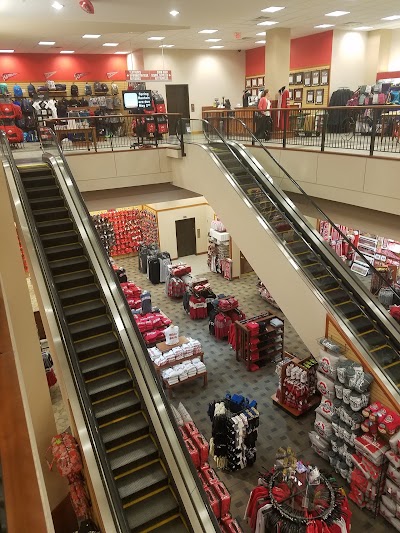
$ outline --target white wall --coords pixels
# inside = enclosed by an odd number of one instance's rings
[[[356,90],[358,86],[364,84],[371,83],[375,80],[367,79],[367,37],[366,32],[362,32],[335,30],[333,34],[331,73],[330,88],[331,93],[340,87],[348,87],[353,90]]]
[[[389,71],[396,71],[400,70],[400,30],[393,30],[392,35],[390,51],[389,55],[388,68]]]
[[[201,110],[202,106],[212,105],[215,97],[225,97],[230,99],[232,107],[242,102],[242,96],[245,73],[245,52],[214,50],[175,50],[165,49],[162,56],[163,49],[143,49],[144,63],[144,68],[150,70],[168,69],[172,71],[172,79],[171,84],[189,84],[189,102],[195,106],[195,111],[191,113],[191,118],[201,118]],[[165,82],[153,82],[147,84],[148,88],[160,91],[165,97]]]

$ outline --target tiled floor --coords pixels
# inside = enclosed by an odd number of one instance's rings
[[[223,398],[227,392],[238,393],[257,400],[261,414],[256,464],[252,467],[233,474],[219,472],[220,477],[226,484],[232,495],[232,513],[240,522],[246,531],[250,531],[242,519],[250,490],[255,486],[259,470],[272,467],[275,451],[280,445],[291,446],[301,458],[319,466],[326,471],[330,471],[329,465],[315,454],[309,447],[308,433],[312,428],[314,417],[313,412],[296,421],[271,403],[271,395],[276,391],[277,379],[272,364],[255,373],[248,373],[242,363],[237,362],[233,351],[226,342],[218,341],[208,333],[208,320],[191,321],[184,311],[181,302],[172,300],[166,296],[164,284],[154,286],[137,269],[137,258],[119,259],[118,264],[125,267],[128,273],[128,277],[142,287],[151,291],[153,305],[159,306],[180,328],[180,333],[199,339],[203,345],[208,373],[208,387],[204,390],[201,386],[201,379],[175,389],[175,398],[171,401],[176,407],[181,400],[192,416],[200,431],[209,439],[211,435],[211,425],[206,413],[209,401]],[[238,298],[241,309],[250,317],[269,309],[274,312],[259,296],[256,288],[257,276],[252,273],[230,282],[223,279],[220,275],[207,272],[206,255],[186,257],[182,259],[192,265],[194,274],[202,274],[206,272],[215,293],[233,294]],[[353,512],[352,533],[370,532],[379,533],[391,528],[381,517],[374,520],[371,516],[352,505]],[[308,353],[306,347],[286,319],[285,324],[285,348],[303,357]],[[345,483],[340,480],[340,484],[347,488]]]

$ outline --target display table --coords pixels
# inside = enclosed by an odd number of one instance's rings
[[[86,140],[82,141],[75,141],[76,143],[86,144],[89,151],[90,149],[89,147],[92,143],[96,152],[97,152],[97,136],[95,127],[84,127],[80,128],[78,127],[76,128],[56,128],[55,131],[57,139],[61,146],[62,139],[69,135],[76,134],[83,134]]]
[[[207,371],[204,372],[200,374],[197,374],[182,381],[180,381],[174,384],[169,384],[167,380],[166,379],[162,379],[162,380],[164,387],[168,392],[169,399],[173,397],[173,389],[185,383],[187,383],[193,381],[202,377],[203,379],[203,388],[207,388],[208,380]]]
[[[157,343],[156,346],[162,353],[168,352],[170,350],[176,347],[181,346],[184,344],[188,343],[188,339],[187,338],[183,336],[179,336],[179,342],[173,345],[168,345],[165,341],[160,343]]]

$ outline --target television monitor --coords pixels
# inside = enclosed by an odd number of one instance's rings
[[[123,101],[124,109],[129,110],[135,110],[140,113],[146,110],[152,110],[152,96],[150,90],[133,90],[131,91],[123,91]]]

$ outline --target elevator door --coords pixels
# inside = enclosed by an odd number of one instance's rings
[[[177,249],[178,257],[183,257],[196,254],[196,243],[195,222],[195,218],[190,218],[181,220],[175,222],[176,227],[176,231]]]

